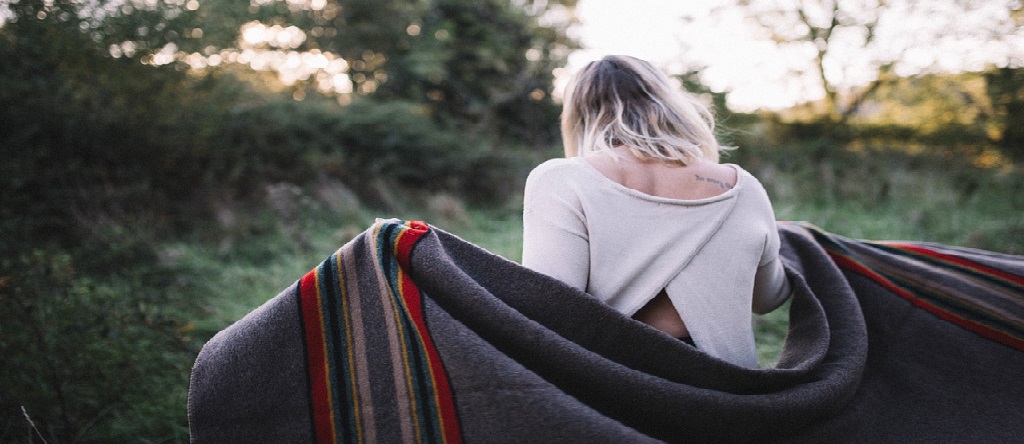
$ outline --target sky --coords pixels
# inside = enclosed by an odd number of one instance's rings
[[[815,94],[794,85],[783,62],[766,55],[772,51],[762,42],[757,42],[740,22],[739,17],[728,17],[726,21],[734,21],[734,26],[711,27],[700,21],[685,23],[682,17],[689,14],[699,17],[706,16],[721,0],[689,1],[667,0],[580,0],[577,5],[576,14],[581,24],[577,35],[585,48],[571,54],[565,72],[559,73],[561,87],[567,74],[574,72],[589,62],[610,54],[624,54],[644,59],[670,73],[682,72],[687,66],[709,65],[703,69],[704,81],[715,90],[730,90],[730,106],[739,110],[752,110],[758,108],[783,108]]]
[[[806,65],[809,54],[793,50],[781,51],[771,43],[754,38],[752,28],[737,14],[725,15],[715,24],[706,19],[711,9],[730,0],[579,0],[575,11],[581,26],[575,32],[585,48],[571,54],[566,69],[558,73],[555,95],[559,97],[566,78],[588,62],[609,54],[623,54],[645,59],[671,74],[683,72],[686,67],[702,67],[702,80],[716,91],[728,90],[729,108],[739,111],[751,111],[758,108],[779,109],[823,97],[823,91],[810,77],[814,72],[806,72],[804,78],[794,74],[794,69]],[[1024,37],[1018,29],[1016,39],[1010,43],[974,36],[956,35],[957,30],[971,32],[995,28],[994,21],[1005,15],[1005,0],[986,0],[975,5],[971,14],[893,15],[888,26],[878,29],[887,43],[873,49],[882,52],[909,48],[897,70],[897,74],[906,75],[930,70],[951,71],[984,69],[989,65],[1024,64]],[[841,46],[827,68],[830,77],[848,85],[864,85],[874,77],[866,48]],[[926,35],[939,35],[942,41],[927,40]],[[682,19],[686,14],[698,18],[688,22]],[[938,8],[948,2],[935,2],[931,8]]]

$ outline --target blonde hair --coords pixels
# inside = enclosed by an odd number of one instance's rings
[[[645,61],[630,56],[609,56],[589,64],[577,73],[566,88],[561,119],[562,138],[567,157],[580,156],[619,146],[629,147],[636,156],[687,164],[698,157],[718,163],[719,152],[733,148],[720,146],[714,135],[714,118],[709,108],[693,95],[676,87],[666,75]]]

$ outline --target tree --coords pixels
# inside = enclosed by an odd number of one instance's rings
[[[542,22],[557,2],[507,0],[287,0],[12,0],[0,0],[0,356],[0,443],[26,439],[27,417],[48,442],[103,442],[188,440],[183,400],[190,366],[207,332],[189,334],[190,324],[209,305],[191,289],[189,267],[163,261],[164,241],[210,233],[210,212],[219,199],[258,199],[264,184],[282,180],[302,186],[324,177],[376,189],[376,179],[424,190],[468,190],[482,197],[507,193],[499,156],[486,157],[465,128],[496,134],[534,124],[555,127],[556,119],[528,121],[553,106],[546,96],[552,68],[563,62],[570,44],[561,25]],[[355,83],[358,97],[345,107],[320,96],[301,101],[277,94],[275,83],[258,90],[236,78],[259,78],[248,65],[228,60],[241,52],[239,34],[247,24],[264,24],[297,37],[283,48],[287,57],[337,52]]]
[[[850,1],[828,0],[737,0],[727,9],[738,10],[751,22],[764,38],[776,43],[780,49],[805,54],[808,62],[807,70],[822,92],[826,119],[843,122],[857,113],[861,106],[880,86],[901,76],[930,72],[968,70],[980,71],[990,62],[1001,66],[1024,63],[1013,49],[1012,42],[1022,35],[1020,12],[1023,3],[1018,0],[987,1],[981,0],[866,0]],[[989,51],[977,51],[980,46]]]
[[[181,106],[187,98],[180,92],[189,79],[171,66],[156,68],[139,63],[144,57],[181,36],[191,19],[185,12],[170,18],[158,10],[126,13],[126,8],[109,8],[114,2],[85,3],[66,0],[23,0],[10,4],[11,16],[0,30],[0,141],[0,199],[1,230],[18,235],[2,236],[0,251],[27,247],[37,240],[75,242],[78,237],[67,229],[75,219],[89,213],[88,205],[104,205],[103,198],[116,193],[123,197],[146,186],[168,185],[165,161],[178,155],[180,147],[193,147],[199,116]],[[150,195],[138,200],[158,205]]]
[[[542,1],[538,0],[325,0],[282,9],[279,2],[263,2],[254,15],[263,23],[295,27],[303,33],[303,42],[294,50],[327,52],[340,56],[346,63],[353,93],[383,100],[407,100],[424,105],[438,120],[467,125],[474,132],[487,132],[499,129],[522,134],[547,130],[523,116],[539,115],[550,116],[553,69],[563,66],[570,50],[577,45],[565,33],[573,21],[567,10],[575,5],[575,0]],[[311,81],[298,83],[298,88],[311,88]]]
[[[1018,161],[1024,160],[1024,69],[1001,68],[986,73],[987,86],[986,91],[992,102],[994,110],[995,133],[998,133],[997,142],[1005,154]]]

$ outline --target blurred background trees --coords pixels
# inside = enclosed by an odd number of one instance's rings
[[[843,122],[855,116],[881,86],[913,75],[985,70],[985,63],[994,63],[989,53],[1007,54],[998,63],[1003,67],[1009,62],[1021,63],[1020,54],[1006,48],[1020,45],[1022,19],[1021,5],[1019,1],[949,0],[872,0],[843,2],[836,0],[736,0],[720,7],[717,13],[736,12],[744,16],[761,38],[774,42],[782,51],[798,58],[806,58],[811,63],[795,67],[793,75],[808,79],[823,95],[818,112],[826,119]]]
[[[498,148],[513,144],[528,152],[547,149],[555,142],[557,107],[550,98],[553,68],[561,66],[575,43],[566,36],[572,1],[270,0],[247,2],[183,0],[19,0],[0,3],[0,352],[6,357],[0,376],[0,441],[10,442],[44,437],[52,442],[187,441],[184,402],[188,371],[200,344],[225,323],[197,326],[194,319],[209,319],[209,289],[195,280],[197,266],[215,278],[217,266],[184,261],[177,240],[214,243],[214,260],[242,257],[264,262],[281,251],[310,250],[301,189],[316,186],[325,197],[311,206],[332,209],[323,219],[362,212],[362,206],[398,213],[400,189],[457,194],[477,202],[500,200],[513,160]],[[38,429],[30,429],[25,412]]]
[[[560,153],[553,75],[580,44],[573,39],[573,0],[0,0],[0,356],[0,442],[22,442],[44,437],[52,442],[186,441],[185,398],[189,368],[204,340],[284,287],[378,216],[420,217],[461,228],[465,237],[517,260],[522,181],[533,164]],[[676,74],[682,85],[713,102],[726,129],[722,136],[740,147],[730,159],[757,173],[772,194],[780,219],[803,218],[852,236],[916,238],[1024,253],[1024,225],[1019,221],[1024,185],[1017,165],[1024,159],[1024,75],[1020,58],[949,71],[919,55],[946,44],[1015,45],[1022,32],[1020,1],[738,1],[730,6],[748,18],[763,35],[809,62],[794,75],[813,79],[823,97],[785,110],[746,112],[728,109],[728,92],[709,88],[697,70]],[[903,28],[900,17],[925,18],[923,31]]]
[[[964,157],[970,161],[988,165],[1021,160],[1020,143],[1015,139],[1020,116],[1019,99],[1022,95],[1020,73],[1024,62],[1024,4],[1017,0],[995,1],[951,0],[873,0],[846,2],[831,0],[792,0],[786,1],[734,0],[716,8],[712,20],[734,15],[743,16],[759,38],[773,43],[779,56],[788,59],[792,75],[821,97],[778,113],[779,122],[796,123],[779,131],[794,130],[802,134],[835,137],[838,141],[871,141]]]
[[[192,197],[228,185],[245,194],[258,182],[315,177],[311,162],[333,156],[337,174],[357,188],[368,176],[389,176],[387,168],[408,168],[409,163],[381,158],[413,156],[418,168],[395,175],[423,186],[443,187],[473,151],[486,150],[485,143],[522,142],[540,147],[552,144],[557,136],[550,123],[558,112],[550,97],[553,68],[562,65],[574,43],[564,35],[569,21],[539,24],[550,10],[566,7],[559,3],[513,3],[506,1],[269,1],[252,3],[180,1],[24,1],[12,2],[2,30],[0,139],[4,147],[4,221],[18,239],[58,241],[65,236],[76,239],[74,220],[115,205],[156,212],[193,211]],[[346,107],[354,101],[389,104]],[[453,144],[455,132],[471,135]]]

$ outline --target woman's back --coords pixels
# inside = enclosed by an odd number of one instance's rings
[[[717,196],[733,188],[738,178],[734,169],[722,165],[708,162],[696,162],[686,165],[636,157],[627,147],[618,147],[609,152],[600,152],[583,159],[607,178],[623,186],[649,195],[675,199],[693,200]],[[690,338],[690,333],[668,296],[667,292],[663,290],[654,298],[632,315],[634,319],[652,326],[675,337]]]
[[[763,189],[753,177],[735,165],[717,165],[712,169],[677,169],[667,174],[719,173],[706,179],[722,180],[721,167],[735,184],[724,183],[729,189],[690,199],[652,195],[617,182],[589,162],[590,157],[550,160],[536,169],[528,179],[524,207],[524,245],[523,264],[591,294],[628,316],[633,316],[662,292],[672,301],[661,310],[674,307],[677,321],[682,321],[698,347],[724,359],[750,366],[754,357],[750,316],[756,268],[774,259],[779,245],[771,206]],[[688,332],[676,332],[637,316],[640,320],[678,337]],[[649,182],[658,188],[660,178]]]

